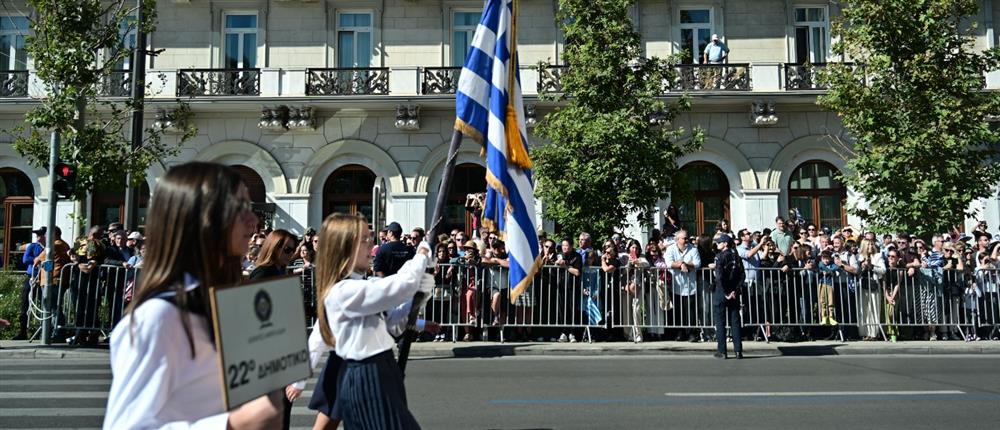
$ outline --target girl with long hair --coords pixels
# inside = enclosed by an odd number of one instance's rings
[[[429,295],[434,289],[434,277],[425,273],[430,261],[430,248],[424,241],[418,245],[416,255],[402,266],[396,274],[384,278],[364,279],[364,274],[369,268],[373,245],[371,232],[363,216],[334,213],[325,219],[321,230],[317,258],[317,320],[310,338],[310,352],[315,363],[324,350],[335,348],[336,355],[344,360],[336,377],[336,393],[329,392],[331,384],[317,384],[311,408],[319,397],[334,400],[318,408],[321,414],[333,419],[342,418],[346,429],[420,429],[419,425],[408,410],[402,376],[393,355],[394,335],[403,334],[413,295],[420,290]],[[323,378],[330,379],[333,375],[325,374]]]
[[[173,167],[158,184],[151,202],[147,224],[147,250],[142,275],[126,314],[111,336],[111,367],[113,376],[103,427],[107,429],[138,428],[202,428],[263,429],[279,427],[282,408],[280,390],[259,398],[228,412],[224,408],[221,384],[223,380],[210,319],[208,287],[231,285],[241,282],[241,258],[245,254],[258,219],[252,212],[247,188],[236,170],[218,164],[195,162]]]

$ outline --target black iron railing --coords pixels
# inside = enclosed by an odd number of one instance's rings
[[[675,66],[677,75],[673,82],[664,82],[663,89],[664,93],[684,91],[698,92],[705,91],[751,91],[752,87],[751,76],[751,65],[743,63],[735,63],[731,64],[691,64]]]
[[[389,95],[389,68],[311,68],[306,71],[307,76],[306,83],[306,94],[312,96],[363,95]]]
[[[28,83],[29,71],[0,71],[0,98],[16,98],[28,96]]]
[[[130,70],[113,70],[111,73],[103,77],[98,90],[98,95],[104,97],[129,97],[131,94],[132,78],[132,74]]]
[[[247,69],[183,69],[177,71],[177,96],[256,96],[260,94],[260,69],[245,68]]]
[[[448,94],[455,94],[457,90],[459,78],[461,73],[462,67],[428,67],[423,68],[421,85],[421,94],[425,95]]]

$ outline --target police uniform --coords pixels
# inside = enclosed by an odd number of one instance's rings
[[[405,328],[412,298],[417,291],[424,289],[430,291],[433,287],[433,277],[423,277],[430,258],[419,252],[413,259],[405,263],[395,275],[384,278],[364,279],[361,274],[355,273],[334,285],[324,299],[330,329],[336,341],[335,352],[343,361],[338,371],[336,384],[318,383],[317,391],[325,391],[335,384],[337,392],[333,401],[333,392],[315,393],[311,405],[326,402],[322,406],[344,422],[345,429],[420,429],[419,425],[408,409],[402,375],[393,356],[394,336],[401,335]],[[315,326],[309,342],[312,360],[317,360],[328,347],[319,336]],[[329,372],[324,372],[323,380],[333,377]]]
[[[727,353],[726,336],[726,319],[728,315],[734,346],[734,350],[737,358],[742,358],[741,322],[740,309],[740,296],[742,280],[738,279],[727,279],[725,276],[727,272],[746,275],[738,263],[739,257],[734,250],[728,248],[716,255],[714,274],[714,294],[713,299],[717,346],[716,357],[725,358]],[[731,243],[727,234],[715,239],[716,243],[725,241]],[[726,296],[735,292],[735,298],[730,301]]]

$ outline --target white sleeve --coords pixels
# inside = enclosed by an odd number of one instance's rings
[[[423,254],[418,254],[404,264],[397,274],[379,279],[360,280],[340,282],[331,292],[340,305],[342,311],[346,317],[357,318],[375,314],[394,308],[405,302],[409,301],[419,289],[422,275],[427,265],[428,257]]]
[[[388,332],[395,337],[397,337],[403,334],[406,328],[407,318],[412,307],[412,300],[407,300],[407,301],[391,310],[386,317],[386,324]]]
[[[160,418],[172,393],[181,388],[175,386],[176,374],[184,371],[184,363],[191,360],[190,352],[178,314],[172,317],[168,315],[159,319],[148,319],[136,322],[134,336],[130,336],[127,330],[116,330],[111,349],[111,359],[113,379],[109,395],[103,428],[108,430],[117,429],[167,429],[171,430],[204,429],[226,429],[229,415],[225,412],[189,421],[166,421]],[[128,328],[127,318],[121,324]]]
[[[701,265],[701,258],[699,252],[698,253],[696,249],[693,250],[695,251],[691,253],[693,257],[691,262],[690,262],[695,268],[699,268]]]

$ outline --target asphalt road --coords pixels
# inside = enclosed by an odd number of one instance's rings
[[[410,406],[424,429],[508,429],[512,430],[636,428],[728,429],[787,428],[823,429],[864,428],[916,430],[949,428],[982,429],[1000,428],[1000,360],[995,356],[887,356],[775,357],[729,360],[689,357],[514,357],[463,359],[420,359],[411,361],[407,378]],[[35,360],[0,360],[0,428],[99,428],[111,378],[107,364],[98,360]],[[308,427],[314,417],[301,400],[293,412],[293,427]]]

